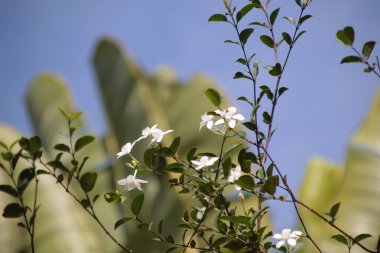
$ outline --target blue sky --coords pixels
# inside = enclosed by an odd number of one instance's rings
[[[91,62],[92,53],[97,42],[103,36],[111,36],[118,40],[143,69],[150,73],[162,65],[171,66],[180,78],[185,80],[195,73],[205,73],[215,80],[230,96],[232,100],[243,94],[251,93],[248,82],[231,79],[239,67],[234,61],[241,55],[237,48],[223,43],[224,39],[232,39],[234,35],[232,28],[226,25],[207,22],[209,15],[223,11],[222,0],[143,0],[85,0],[81,1],[35,0],[24,1],[2,0],[0,4],[0,63],[0,123],[12,125],[27,135],[33,134],[26,111],[24,98],[28,84],[40,72],[51,72],[59,74],[69,85],[78,108],[82,110],[96,133],[103,133],[105,129],[94,72]],[[355,29],[359,48],[367,40],[380,41],[380,0],[331,0],[313,2],[308,12],[314,16],[304,27],[307,31],[295,48],[283,82],[291,89],[280,101],[275,122],[278,129],[271,146],[273,155],[289,176],[290,183],[297,189],[300,185],[307,162],[312,156],[319,155],[337,163],[344,162],[346,148],[350,137],[358,128],[364,118],[379,82],[375,76],[363,73],[359,64],[339,65],[340,59],[352,52],[335,41],[335,31],[351,24]],[[263,63],[272,57],[271,52],[265,47],[253,45]],[[286,2],[279,15],[294,15],[293,1],[273,1],[274,3]],[[278,224],[291,226],[295,218],[286,219],[275,209]],[[234,101],[235,105],[245,114],[250,113],[241,103]],[[284,28],[288,27],[284,20],[278,20]]]

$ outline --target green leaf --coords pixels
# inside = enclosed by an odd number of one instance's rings
[[[300,25],[313,16],[309,15],[306,15],[302,17],[301,17],[299,21],[299,23]]]
[[[105,194],[104,195],[105,200],[109,203],[113,202],[120,203],[122,202],[122,197],[120,193],[116,192],[109,192]]]
[[[229,157],[222,163],[223,173],[224,177],[227,178],[228,178],[228,177],[230,173],[230,169],[231,171],[232,165],[231,158]]]
[[[263,191],[271,195],[274,195],[276,191],[276,189],[279,183],[279,179],[278,176],[270,176],[265,182],[263,187]]]
[[[279,97],[280,96],[289,89],[286,87],[280,87],[278,93],[279,93]]]
[[[135,215],[138,215],[140,212],[143,205],[144,199],[144,193],[140,193],[142,194],[137,195],[133,200],[130,207],[131,208],[131,212]]]
[[[162,234],[163,228],[163,224],[164,220],[161,219],[159,222],[158,226],[158,230],[159,234]]]
[[[362,54],[365,59],[368,59],[370,56],[376,43],[375,41],[369,41],[365,43],[362,49]]]
[[[294,43],[304,34],[307,32],[305,31],[301,31],[296,37],[294,41]]]
[[[71,120],[72,121],[76,120],[78,118],[82,115],[82,112],[77,112],[73,114],[69,114],[69,116]]]
[[[218,91],[214,89],[211,88],[204,91],[204,92],[207,97],[212,104],[217,107],[219,107],[221,103],[221,97]]]
[[[255,224],[256,219],[260,216],[264,215],[267,211],[268,208],[269,210],[269,206],[266,206],[259,211],[255,212],[251,218],[250,219],[250,224],[253,224],[251,225]]]
[[[302,7],[301,0],[295,0],[296,4],[301,7]]]
[[[246,65],[248,63],[244,60],[246,59],[240,58],[237,60],[235,61],[243,65]]]
[[[97,179],[97,173],[93,172],[86,172],[81,176],[80,181],[81,188],[86,192],[90,192],[94,187]]]
[[[348,246],[349,241],[348,241],[346,237],[340,234],[338,234],[333,236],[330,238],[334,239],[339,242],[347,246]]]
[[[3,149],[8,150],[8,148],[6,144],[4,142],[0,141],[0,147],[5,148]]]
[[[348,26],[343,29],[338,31],[336,35],[337,41],[343,44],[344,45],[348,46],[352,46],[354,42],[355,36],[354,30],[352,27]]]
[[[282,36],[283,38],[288,45],[291,45],[292,44],[292,40],[290,35],[288,33],[284,32],[283,31]]]
[[[241,40],[242,45],[245,45],[247,42],[249,37],[250,37],[254,30],[253,28],[248,28],[244,29],[244,30],[240,32],[239,37],[240,42]]]
[[[22,194],[29,184],[32,179],[34,178],[35,174],[35,170],[32,168],[26,168],[28,169],[24,169],[19,175],[17,183],[17,187],[20,194],[22,195]]]
[[[24,212],[24,210],[21,205],[20,205],[17,203],[10,203],[5,207],[3,211],[2,216],[6,218],[17,218],[22,216]]]
[[[271,48],[274,48],[274,42],[272,38],[270,36],[266,35],[261,35],[260,38],[261,41],[267,46]]]
[[[60,143],[62,144],[57,144],[54,146],[54,150],[55,148],[56,150],[65,152],[70,153],[70,148],[65,144]]]
[[[211,16],[208,20],[210,22],[227,22],[227,17],[225,15],[221,14],[215,14]]]
[[[331,207],[330,212],[331,218],[335,219],[339,210],[340,206],[340,202],[335,204]]]
[[[175,153],[171,148],[167,147],[162,147],[158,149],[156,154],[159,156],[166,157],[174,157],[175,155]]]
[[[270,70],[267,72],[273,76],[277,76],[281,75],[282,71],[281,65],[280,63],[276,63],[276,65]]]
[[[278,14],[280,10],[280,8],[275,9],[271,14],[270,17],[270,22],[272,26],[273,26],[277,18]]]
[[[236,72],[234,77],[232,78],[234,79],[245,78],[251,80],[253,80],[248,76],[246,75],[241,72]]]
[[[239,45],[239,43],[235,41],[229,40],[225,40],[224,43],[236,44]]]
[[[236,17],[238,23],[247,13],[249,13],[255,6],[255,5],[250,3],[251,4],[249,4],[245,6],[239,11],[237,12]]]
[[[69,119],[69,118],[65,111],[63,109],[59,108],[58,109],[62,115],[66,120],[67,122]]]
[[[193,148],[195,147],[192,148],[191,147],[187,153],[187,158],[186,158],[189,163],[192,159],[193,160],[194,157],[197,150],[197,148]]]
[[[258,75],[259,74],[259,70],[258,65],[259,67],[259,61],[255,61],[253,65],[253,75],[256,79]]]
[[[251,190],[255,187],[255,183],[252,177],[253,176],[248,175],[244,175],[240,177],[239,178],[235,183],[244,189]]]
[[[77,152],[84,147],[94,141],[95,138],[93,136],[85,135],[87,136],[83,136],[76,141],[74,148],[75,152]]]
[[[34,136],[29,139],[29,151],[31,154],[35,154],[37,152],[41,149],[41,141],[40,137],[36,136]]]
[[[184,165],[180,163],[173,163],[168,165],[167,165],[165,169],[166,170],[170,172],[177,173],[182,173],[183,171],[183,167]]]
[[[221,220],[225,220],[238,224],[247,225],[245,226],[250,226],[249,219],[248,217],[242,216],[221,216],[220,218]]]
[[[16,189],[10,185],[0,185],[0,191],[4,192],[12,196],[17,198],[18,197],[18,193]]]
[[[180,142],[180,137],[178,137],[180,136],[176,137],[173,141],[170,146],[171,147],[169,148],[175,152],[177,152]]]
[[[86,208],[90,207],[91,205],[92,204],[88,201],[90,200],[84,199],[83,198],[80,202],[83,207]]]
[[[129,217],[125,217],[121,219],[120,219],[115,223],[114,228],[115,230],[120,226],[128,222],[134,218]]]
[[[144,162],[147,167],[154,167],[155,165],[156,157],[155,152],[156,154],[156,150],[154,149],[147,149],[146,151],[145,149],[144,156]]]
[[[295,21],[294,18],[290,17],[282,17],[287,20],[292,24],[295,25]]]
[[[63,163],[57,160],[53,160],[55,161],[51,161],[47,163],[47,164],[55,169],[58,169],[68,172],[70,171],[63,165]]]
[[[372,237],[372,235],[368,234],[361,234],[359,235],[354,238],[353,245],[355,244],[355,240],[357,242],[359,242],[368,238]]]
[[[345,57],[341,60],[341,64],[346,63],[352,63],[359,62],[363,62],[361,58],[357,56],[352,55],[350,56]]]

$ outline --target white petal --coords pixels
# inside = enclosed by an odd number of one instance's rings
[[[230,128],[234,128],[236,125],[236,120],[231,120],[227,122],[229,123],[228,124]]]
[[[202,164],[198,161],[194,160],[193,160],[191,162],[196,165],[198,166]]]
[[[122,185],[126,185],[128,182],[129,181],[125,178],[120,180],[119,181],[118,179],[117,184]]]
[[[296,239],[302,235],[302,232],[300,231],[293,231],[290,236],[291,238],[295,238]]]
[[[141,183],[148,183],[148,181],[140,179],[135,179],[136,182],[140,184]]]
[[[272,236],[275,240],[276,239],[281,240],[282,238],[281,234],[277,234],[279,233],[275,234]]]
[[[116,154],[117,158],[121,158],[119,157],[126,155],[126,153],[121,151],[122,152],[120,152]]]
[[[237,114],[233,116],[233,119],[242,121],[246,119],[245,118],[244,116],[240,114]]]
[[[278,249],[282,246],[283,246],[285,242],[282,240],[278,242],[277,241],[276,248]]]
[[[288,239],[287,242],[289,245],[293,247],[296,246],[296,242],[297,243],[295,239]]]
[[[230,113],[233,114],[235,114],[236,110],[237,110],[236,107],[230,107],[226,110]]]
[[[211,129],[214,123],[213,121],[208,121],[206,125],[207,128],[210,129]]]
[[[208,164],[209,166],[214,164],[219,158],[217,157],[212,157],[208,162]]]
[[[218,120],[213,124],[216,125],[224,124],[225,120],[224,122],[224,119],[220,119]]]

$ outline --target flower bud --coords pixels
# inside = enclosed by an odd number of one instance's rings
[[[244,196],[240,191],[238,197],[239,195],[239,201],[243,202],[245,198],[244,197]]]

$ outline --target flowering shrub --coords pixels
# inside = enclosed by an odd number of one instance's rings
[[[118,178],[116,182],[125,190],[102,193],[106,201],[121,204],[127,209],[128,215],[114,222],[114,229],[133,222],[137,228],[149,232],[154,240],[168,245],[166,252],[186,252],[191,249],[201,252],[293,252],[302,247],[302,242],[309,241],[317,252],[322,252],[320,244],[313,237],[299,212],[299,207],[305,208],[337,231],[333,239],[346,245],[349,253],[354,244],[366,252],[380,253],[380,244],[373,250],[360,242],[372,236],[368,234],[351,235],[335,224],[341,203],[334,204],[328,213],[321,214],[297,198],[270,152],[270,143],[274,133],[275,112],[280,98],[288,89],[281,82],[294,45],[305,32],[299,30],[312,15],[304,14],[312,1],[294,0],[299,12],[299,18],[284,17],[293,27],[293,31],[283,31],[279,40],[274,27],[281,8],[272,8],[271,1],[250,0],[245,6],[236,7],[232,1],[224,0],[225,14],[218,13],[211,16],[209,21],[230,24],[236,33],[236,39],[224,41],[240,48],[242,55],[237,61],[243,68],[234,74],[235,79],[244,78],[252,85],[253,98],[242,96],[237,99],[250,105],[251,112],[249,116],[240,115],[235,107],[222,108],[222,98],[216,89],[206,89],[205,94],[216,109],[200,115],[199,131],[206,131],[219,137],[218,152],[199,152],[195,146],[183,154],[179,152],[181,137],[175,137],[168,146],[166,139],[175,134],[175,129],[163,131],[156,125],[143,129],[139,138],[122,146],[120,152],[115,154],[117,159],[125,159],[129,174],[126,178]],[[1,191],[17,199],[5,207],[2,214],[6,218],[20,218],[19,227],[26,230],[30,238],[31,251],[35,253],[34,238],[36,229],[35,222],[39,210],[38,187],[40,176],[48,175],[75,200],[113,242],[124,252],[134,252],[131,248],[125,246],[116,239],[99,218],[94,206],[101,195],[93,193],[98,177],[97,173],[83,170],[89,157],[78,158],[77,152],[94,141],[94,137],[86,135],[77,138],[76,120],[80,117],[80,113],[70,114],[60,110],[67,123],[67,143],[57,143],[53,148],[59,152],[53,160],[45,161],[40,137],[22,138],[9,146],[0,141],[2,162],[0,166],[14,185],[0,185]],[[179,219],[180,236],[165,232],[164,218],[157,225],[145,219],[143,214],[146,187],[151,183],[144,177],[148,174],[153,174],[164,180],[190,203]],[[266,200],[276,200],[291,203],[297,213],[302,231],[285,228],[279,233],[274,232],[265,220],[270,207]],[[354,30],[348,27],[336,33],[338,40],[353,49],[357,55],[344,58],[341,63],[360,62],[366,65],[365,72],[372,72],[379,76],[380,66],[378,60],[370,64],[369,58],[375,44],[372,40],[365,44],[361,54],[354,47]],[[249,53],[246,44],[253,38],[256,27],[263,27],[263,33],[257,38],[274,53],[273,64],[262,67],[254,52]],[[134,146],[141,145],[144,139],[150,139],[141,161],[134,156]],[[24,191],[33,182],[34,198],[32,206],[24,202]],[[263,14],[264,20],[256,20],[244,26],[243,22],[253,10]],[[273,78],[274,86],[258,85],[260,74]],[[29,166],[16,173],[20,159],[26,161]],[[125,192],[137,191],[133,198],[125,198]],[[248,196],[255,196],[256,203],[247,202]],[[79,192],[73,189],[73,183],[80,188]]]

